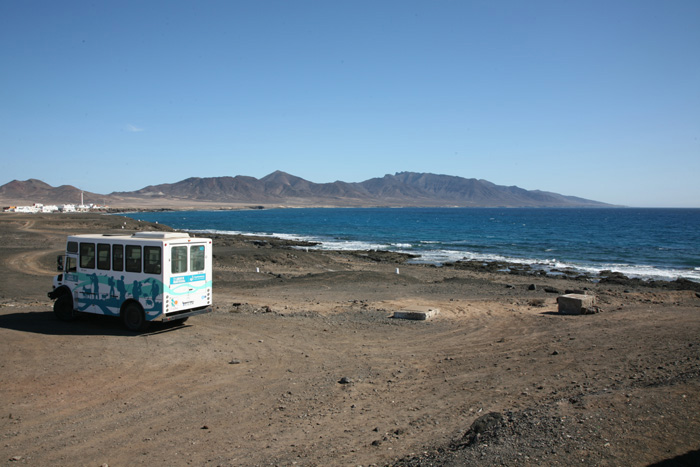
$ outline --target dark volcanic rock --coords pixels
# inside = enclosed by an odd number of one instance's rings
[[[463,260],[452,263],[446,263],[442,266],[448,267],[452,267],[459,270],[468,270],[484,272],[490,272],[494,273],[499,272],[505,272],[516,275],[522,275],[529,274],[533,271],[530,266],[523,264],[510,263],[501,261],[489,261],[491,262],[472,260]]]
[[[700,283],[695,282],[682,278],[677,279],[673,281],[664,281],[644,280],[637,278],[630,278],[621,273],[606,270],[599,273],[600,279],[599,284],[611,284],[624,286],[631,289],[643,287],[648,287],[672,290],[688,290],[700,292]]]
[[[359,258],[368,259],[377,262],[381,262],[396,263],[400,264],[419,256],[409,254],[378,250],[370,250],[368,251],[352,251],[347,253]]]
[[[459,447],[470,446],[476,442],[483,435],[493,435],[498,427],[503,421],[503,417],[500,413],[494,412],[490,412],[480,417],[473,422],[469,430],[467,431],[458,444]]]

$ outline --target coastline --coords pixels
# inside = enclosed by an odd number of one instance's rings
[[[440,267],[407,263],[407,256],[375,251],[306,251],[298,242],[262,237],[214,235],[214,313],[193,317],[184,327],[156,326],[149,335],[130,335],[114,320],[90,315],[70,324],[55,320],[46,294],[67,233],[171,230],[168,226],[118,216],[83,214],[79,215],[0,215],[0,351],[4,356],[0,403],[0,418],[1,454],[37,465],[75,464],[268,465],[460,465],[496,463],[646,465],[676,458],[698,459],[700,440],[700,298],[694,290],[652,286],[641,282],[589,281],[561,276],[504,272],[501,264],[463,263]],[[557,313],[557,296],[573,289],[595,296],[599,314],[570,317]],[[427,321],[408,321],[391,318],[397,310],[426,306],[439,308],[439,315]],[[470,442],[479,423],[485,424],[476,442]]]
[[[597,280],[611,272],[632,279],[659,281],[689,280],[700,283],[700,269],[697,249],[685,248],[687,255],[680,254],[678,245],[694,245],[698,239],[682,232],[693,230],[697,223],[688,223],[686,231],[682,231],[682,223],[662,241],[655,239],[657,226],[660,232],[666,231],[668,224],[656,226],[655,219],[666,219],[666,214],[649,216],[649,225],[655,226],[643,234],[631,235],[626,231],[620,231],[618,235],[597,235],[609,225],[600,225],[608,215],[609,210],[571,209],[526,209],[510,210],[487,208],[476,213],[471,208],[455,212],[444,208],[408,208],[404,212],[378,208],[345,210],[331,209],[321,212],[311,209],[304,210],[297,215],[271,208],[264,213],[238,212],[229,216],[215,211],[200,211],[182,215],[178,212],[133,214],[137,218],[169,224],[195,232],[206,232],[214,234],[262,236],[311,242],[315,249],[327,251],[360,250],[378,250],[413,255],[410,263],[439,265],[465,261],[508,264],[507,269],[521,270],[528,267],[537,272],[574,277],[580,275]],[[582,229],[566,230],[557,235],[542,232],[562,229],[551,223],[550,217],[581,225]],[[630,218],[649,211],[644,209],[629,209],[620,214]],[[426,225],[435,220],[430,226],[441,231],[420,230],[421,221]],[[592,223],[588,234],[579,235],[588,222]],[[443,232],[463,232],[463,236],[451,237]],[[679,214],[673,221],[679,222],[687,214]],[[688,218],[697,220],[700,209]],[[621,221],[617,228],[626,228],[627,224]],[[469,219],[455,223],[452,219]],[[527,241],[531,235],[538,240]],[[638,243],[643,237],[647,244]],[[511,223],[518,228],[506,227]]]

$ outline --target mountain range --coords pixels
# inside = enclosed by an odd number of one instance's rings
[[[260,179],[248,176],[192,177],[178,182],[148,186],[136,191],[105,194],[86,192],[69,185],[54,187],[39,180],[13,181],[0,187],[0,198],[4,203],[15,202],[54,204],[69,203],[78,204],[82,192],[86,203],[128,206],[146,203],[153,206],[167,207],[174,204],[190,203],[195,204],[238,205],[247,204],[283,206],[326,206],[349,207],[353,206],[496,207],[602,207],[611,205],[596,201],[537,190],[527,190],[514,186],[500,186],[484,180],[426,173],[403,172],[353,183],[340,181],[318,184],[281,171],[276,171]]]

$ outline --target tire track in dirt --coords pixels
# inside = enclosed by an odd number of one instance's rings
[[[14,255],[9,258],[7,264],[9,268],[20,273],[38,276],[49,277],[57,274],[54,270],[47,268],[41,264],[41,259],[46,256],[51,254],[51,250],[39,250],[19,253]]]
[[[41,260],[52,253],[52,250],[42,248],[32,251],[25,251],[10,256],[7,261],[7,266],[12,270],[22,273],[37,276],[54,276],[56,271],[43,265]],[[22,223],[18,228],[19,231],[30,232],[40,237],[37,241],[38,246],[48,241],[50,237],[45,231],[35,228],[36,220],[30,219]]]
[[[18,231],[19,230],[26,231],[30,231],[37,232],[33,228],[35,224],[35,220],[31,219],[33,220],[28,220],[25,222],[23,226],[19,227]]]

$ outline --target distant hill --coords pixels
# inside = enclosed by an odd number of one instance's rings
[[[38,203],[47,204],[73,204],[78,205],[81,201],[81,192],[85,203],[103,204],[106,196],[89,192],[85,192],[75,187],[68,185],[63,185],[58,187],[54,187],[40,180],[34,179],[30,179],[25,181],[14,180],[4,185],[0,186],[0,198],[6,202],[29,204]]]
[[[377,198],[397,201],[411,199],[418,203],[482,207],[562,207],[585,206],[606,206],[605,203],[538,190],[531,191],[514,186],[499,186],[485,180],[469,179],[454,176],[405,172],[368,180],[360,183]]]
[[[188,201],[200,203],[235,204],[265,204],[297,206],[409,206],[518,207],[601,207],[610,205],[595,201],[548,192],[496,185],[485,180],[470,179],[454,176],[424,173],[402,172],[357,183],[339,182],[317,184],[284,172],[276,171],[260,179],[246,176],[229,176],[202,178],[189,178],[178,182],[148,186],[134,192],[115,192],[108,195],[85,193],[85,202],[113,203],[118,200],[148,200],[150,204],[167,207],[170,203]],[[81,191],[72,186],[52,187],[41,181],[32,179],[23,182],[14,181],[0,187],[0,199],[22,199],[35,202],[78,202]]]

